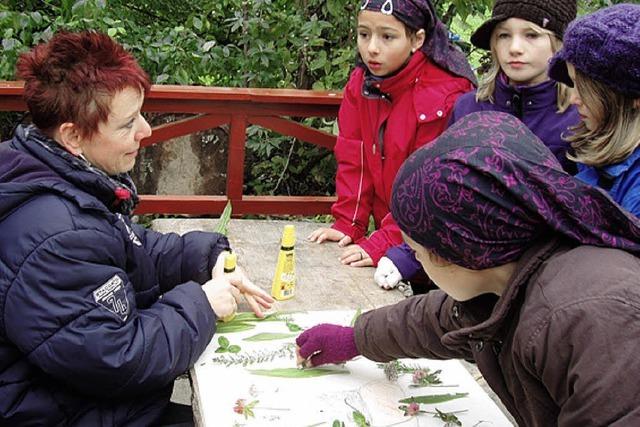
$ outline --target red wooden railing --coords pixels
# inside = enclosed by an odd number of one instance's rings
[[[141,195],[141,202],[135,213],[198,214],[220,214],[225,207],[227,200],[231,200],[234,215],[257,214],[290,214],[307,215],[328,213],[336,197],[310,196],[251,196],[243,194],[245,159],[246,133],[248,125],[257,125],[284,135],[295,137],[302,141],[332,149],[336,139],[332,134],[300,124],[287,118],[291,116],[298,117],[336,117],[342,96],[340,92],[330,92],[283,89],[216,88],[212,87],[154,85],[143,106],[143,112],[192,113],[196,116],[155,127],[151,136],[143,141],[142,146],[161,143],[177,137],[225,125],[230,126],[227,169],[226,196],[190,195]],[[26,105],[22,98],[23,87],[21,82],[0,82],[0,111],[26,111]]]

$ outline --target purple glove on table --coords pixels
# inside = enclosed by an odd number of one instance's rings
[[[312,355],[311,364],[314,366],[333,363],[334,364],[343,363],[361,354],[356,347],[353,328],[330,324],[319,324],[305,331],[297,337],[296,342],[299,348],[300,357],[307,359]]]

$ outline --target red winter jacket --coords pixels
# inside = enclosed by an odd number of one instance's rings
[[[338,164],[336,183],[337,200],[331,211],[336,220],[332,227],[351,237],[353,242],[361,246],[376,264],[389,247],[397,245],[402,241],[399,229],[389,214],[391,189],[397,171],[406,158],[419,147],[433,140],[446,128],[451,110],[458,96],[473,89],[472,84],[464,78],[455,76],[433,64],[422,52],[417,52],[402,71],[391,77],[364,86],[365,70],[359,66],[353,71],[345,88],[338,118],[339,130],[335,153]],[[369,237],[365,236],[372,213],[377,229]]]

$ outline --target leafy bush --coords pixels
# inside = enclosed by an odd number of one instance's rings
[[[345,83],[355,60],[355,17],[361,1],[355,0],[183,0],[178,2],[174,0],[43,0],[4,0],[0,5],[0,35],[2,46],[0,61],[0,80],[13,80],[15,63],[20,53],[62,29],[71,30],[92,29],[108,33],[133,52],[155,83],[211,86],[319,89],[340,89]],[[335,168],[332,158],[326,150],[310,146],[292,142],[290,138],[275,136],[261,129],[252,129],[249,134],[247,157],[251,161],[246,182],[249,192],[286,194],[292,187],[309,193],[332,193]],[[481,63],[484,53],[472,50],[468,42],[469,35],[490,13],[492,0],[434,0],[442,19],[460,36],[460,44],[476,67]],[[603,5],[607,0],[581,0],[581,9],[587,11]],[[0,135],[7,137],[10,129],[5,123],[16,118],[5,114]],[[311,165],[311,170],[303,170],[303,165]],[[328,129],[334,128],[333,123],[326,123]]]

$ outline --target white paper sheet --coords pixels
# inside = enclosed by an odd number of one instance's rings
[[[212,342],[194,366],[194,373],[203,426],[276,426],[280,427],[331,426],[337,420],[344,422],[345,426],[357,426],[353,418],[354,409],[363,414],[372,427],[393,426],[444,426],[444,422],[429,414],[408,417],[398,408],[400,399],[412,396],[454,393],[469,393],[466,397],[434,405],[420,405],[421,409],[434,412],[435,408],[445,412],[465,411],[455,413],[464,426],[512,426],[510,422],[459,361],[442,361],[422,359],[402,359],[405,364],[423,366],[433,371],[441,369],[440,378],[444,386],[437,387],[409,388],[413,377],[409,374],[401,375],[396,382],[388,381],[383,371],[376,363],[360,357],[341,366],[331,366],[337,370],[348,370],[347,374],[331,375],[312,378],[278,378],[252,375],[248,369],[295,368],[296,364],[291,347],[295,342],[296,333],[290,338],[272,341],[250,342],[242,339],[261,333],[291,333],[283,321],[256,322],[255,330],[227,334],[216,334]],[[307,328],[320,323],[350,324],[354,311],[314,311],[288,315],[296,325]],[[269,358],[275,353],[279,353],[273,360],[243,366],[239,364],[225,365],[219,362],[214,362],[214,358],[236,358],[259,354]],[[245,399],[246,403],[257,401],[253,410],[255,416],[247,418],[232,411],[238,399]],[[242,351],[235,355],[216,352],[219,336],[226,336],[232,345],[239,345]]]

